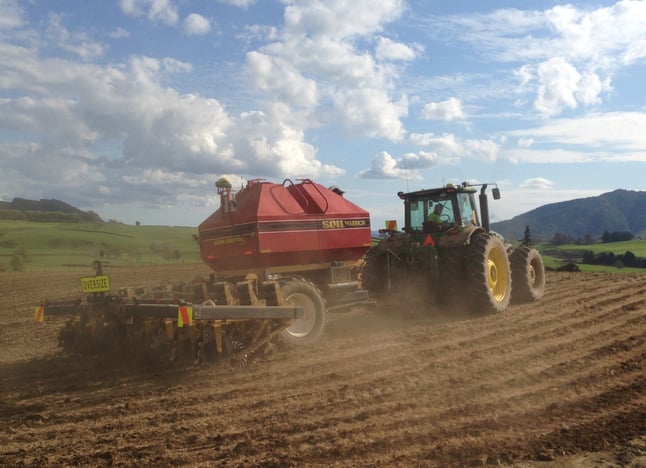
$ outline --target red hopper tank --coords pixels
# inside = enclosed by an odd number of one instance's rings
[[[361,258],[371,245],[371,235],[369,213],[333,191],[308,179],[295,184],[288,178],[281,184],[252,180],[245,188],[233,195],[230,189],[220,189],[222,206],[199,226],[199,238],[202,261],[221,276],[238,276],[251,272],[282,273],[329,268],[335,262],[355,261]]]

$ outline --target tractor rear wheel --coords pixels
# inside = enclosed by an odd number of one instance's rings
[[[481,232],[473,235],[468,249],[466,261],[467,287],[471,294],[471,305],[474,311],[479,314],[484,314],[502,312],[508,307],[511,296],[511,288],[512,282],[510,265],[505,246],[500,238],[487,232]]]
[[[387,252],[379,249],[376,247],[371,247],[364,256],[365,262],[362,269],[362,288],[368,291],[373,295],[379,295],[386,292],[387,273],[386,262],[387,264]]]
[[[315,343],[321,336],[325,327],[327,313],[324,300],[321,293],[315,285],[308,281],[302,278],[292,278],[289,282],[281,283],[280,291],[284,301],[289,304],[304,307],[304,316],[280,332],[280,338],[287,344],[293,347],[306,346]]]
[[[541,299],[544,293],[546,280],[544,266],[540,253],[534,248],[526,246],[522,246],[513,251],[510,257],[513,287],[512,299],[514,303],[523,303],[537,301]]]
[[[459,308],[463,305],[462,300],[464,296],[464,249],[460,247],[446,248],[439,251],[440,279],[440,288],[438,288],[438,292],[440,303],[444,306]]]

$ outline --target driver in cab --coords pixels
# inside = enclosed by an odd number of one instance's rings
[[[434,206],[433,211],[428,215],[427,220],[430,224],[431,230],[440,230],[442,225],[441,214],[444,206],[437,202]]]

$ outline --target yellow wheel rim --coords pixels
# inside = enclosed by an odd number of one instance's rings
[[[487,278],[489,289],[493,297],[497,301],[503,301],[507,295],[509,286],[508,281],[509,275],[505,252],[493,247],[489,253],[487,260]]]
[[[536,283],[536,271],[533,265],[531,263],[528,268],[529,269],[528,273],[529,281],[530,285],[534,286]]]

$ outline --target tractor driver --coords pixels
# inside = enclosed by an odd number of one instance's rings
[[[442,223],[441,216],[443,207],[440,203],[436,203],[431,214],[427,217],[427,221],[431,224],[431,228],[434,230],[440,230]]]

